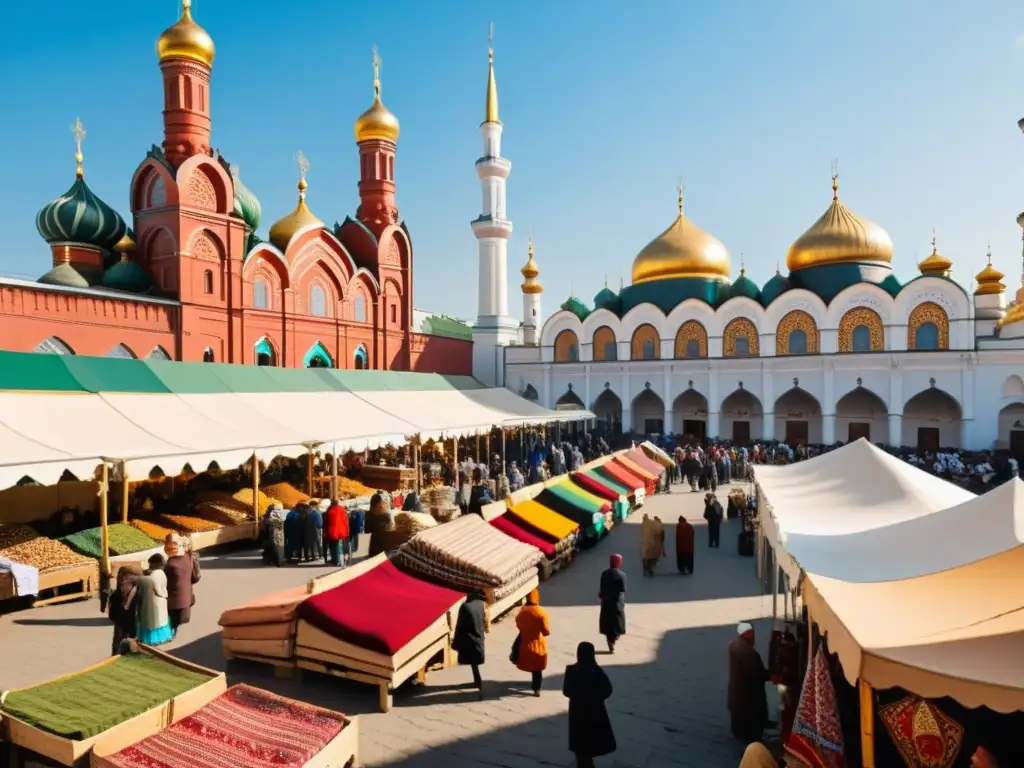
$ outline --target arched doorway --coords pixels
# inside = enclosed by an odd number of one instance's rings
[[[605,388],[595,400],[592,409],[600,425],[613,432],[620,432],[622,427],[622,401],[610,388]]]
[[[776,400],[774,407],[774,424],[776,437],[792,448],[802,445],[820,444],[822,440],[822,429],[821,406],[817,399],[801,387],[793,387]]]
[[[354,354],[354,368],[357,370],[368,370],[368,355],[365,346],[361,345],[356,350]]]
[[[673,413],[671,431],[683,436],[683,444],[703,445],[707,438],[707,429],[708,401],[704,395],[693,389],[688,389],[675,398],[672,409]]]
[[[257,366],[276,366],[276,352],[266,337],[259,340],[254,346],[254,359]]]
[[[643,435],[664,434],[664,404],[662,400],[656,393],[649,389],[645,389],[634,398],[632,405],[632,431]]]
[[[326,349],[320,342],[316,342],[307,352],[304,358],[304,366],[307,368],[333,368],[333,361]]]
[[[572,389],[570,384],[570,388],[556,401],[556,409],[564,409],[562,410],[576,409],[583,410],[584,406],[583,402],[579,397]]]
[[[835,412],[835,436],[837,441],[852,442],[863,437],[871,442],[888,443],[888,410],[883,400],[873,392],[863,387],[858,386],[846,394],[837,402]]]
[[[720,407],[720,436],[731,438],[733,442],[739,445],[744,445],[763,438],[764,420],[763,407],[759,399],[746,389],[738,389],[724,399]]]
[[[1006,447],[1018,462],[1024,462],[1024,403],[1018,403],[1007,404],[1000,411],[998,417],[998,443],[1000,447]]]
[[[943,390],[932,387],[921,392],[914,396],[904,405],[902,421],[902,445],[916,448],[923,451],[936,451],[942,448],[960,448],[961,441],[962,410],[957,400]]]
[[[1011,374],[1005,379],[1002,391],[1003,397],[1024,397],[1024,379],[1020,376],[1016,374]]]

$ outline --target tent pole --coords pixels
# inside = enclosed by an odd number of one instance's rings
[[[260,469],[258,456],[254,453],[251,462],[251,471],[253,484],[254,502],[254,521],[259,522],[259,497],[260,475]]]
[[[456,476],[458,473],[458,466],[459,462],[458,455],[458,437],[454,435],[453,440],[453,462],[455,466],[455,470]]]
[[[490,462],[491,452],[491,434],[492,430],[490,428],[486,435],[486,455],[484,464]]]
[[[129,517],[129,480],[126,462],[122,461],[120,467],[122,480],[121,513],[121,522],[127,525]]]
[[[502,475],[506,474],[506,445],[505,430],[506,429],[502,428],[501,449],[501,461]]]
[[[337,500],[338,496],[338,458],[337,445],[335,442],[332,446],[332,463],[331,468],[332,476],[330,489],[331,499],[333,501]]]
[[[779,590],[779,567],[777,562],[775,562],[773,557],[772,591],[772,633],[776,630],[778,594]]]
[[[307,447],[308,452],[307,457],[308,457],[307,466],[307,492],[312,499],[314,494],[313,483],[313,472],[314,454],[312,445]]]
[[[109,554],[109,528],[108,524],[109,500],[109,464],[104,459],[102,466],[100,484],[100,509],[101,541],[100,584],[101,610],[105,610],[111,591],[110,581],[111,575],[111,566]]]
[[[412,445],[413,467],[415,471],[415,489],[418,494],[421,490],[421,478],[420,455],[420,437],[417,433],[412,440]]]
[[[858,681],[858,687],[860,702],[861,763],[864,768],[875,768],[874,731],[874,706],[872,686],[861,677]]]
[[[479,431],[476,432],[475,440],[476,462],[480,464],[480,456],[481,444]]]

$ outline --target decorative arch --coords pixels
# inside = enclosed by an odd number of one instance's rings
[[[210,157],[198,154],[184,161],[176,170],[175,179],[179,193],[179,202],[186,206],[223,214],[228,214],[233,206],[233,184],[227,171],[215,164]]]
[[[120,343],[109,349],[105,355],[107,357],[126,359],[137,359],[137,355],[127,345]]]
[[[857,386],[838,400],[835,407],[835,435],[837,440],[843,442],[852,442],[863,437],[872,442],[888,442],[888,409],[884,400],[874,392],[862,386]]]
[[[221,262],[224,258],[224,247],[219,237],[208,229],[199,229],[194,232],[189,240],[188,249],[189,255],[200,260],[215,262]]]
[[[288,266],[284,256],[276,247],[269,243],[261,243],[250,251],[243,264],[242,274],[244,279],[249,279],[254,271],[263,270],[274,275],[281,288],[285,289],[293,286]]]
[[[322,227],[301,231],[289,245],[289,251],[292,255],[291,264],[293,274],[300,276],[311,266],[317,262],[323,262],[323,269],[329,273],[340,285],[348,282],[358,269],[351,255],[344,245],[328,230]]]
[[[203,363],[211,363],[215,362],[215,355],[214,351],[212,347],[208,347],[204,349],[203,356]]]
[[[744,317],[737,317],[728,323],[723,332],[723,357],[759,357],[759,339],[756,327],[752,321]]]
[[[962,410],[960,403],[946,391],[933,386],[918,393],[907,400],[903,407],[902,426],[902,444],[906,447],[912,447],[925,451],[934,451],[944,448],[961,448],[961,436]]]
[[[278,357],[276,349],[268,337],[264,336],[255,343],[253,348],[254,352],[254,363],[258,366],[276,366]]]
[[[555,340],[554,349],[554,362],[578,362],[579,358],[579,347],[577,335],[574,331],[566,329],[560,332]]]
[[[621,427],[623,409],[621,400],[618,396],[607,384],[604,389],[595,400],[591,408],[599,422],[611,429],[616,429]]]
[[[176,181],[164,165],[152,158],[148,158],[136,169],[131,182],[131,196],[133,212],[170,205],[177,201]]]
[[[746,444],[754,440],[762,440],[764,425],[764,415],[762,403],[758,397],[746,389],[740,388],[734,391],[723,400],[719,408],[720,414],[720,427],[721,433],[718,437],[731,439],[738,444]]]
[[[41,354],[71,355],[75,355],[74,350],[65,342],[57,337],[51,336],[40,342],[33,350],[34,353]]]
[[[884,324],[879,314],[870,308],[864,307],[855,307],[844,314],[839,323],[838,330],[838,348],[840,353],[875,352],[884,351]]]
[[[644,323],[634,330],[631,340],[631,360],[656,360],[661,358],[660,339],[657,329],[651,323]]]
[[[158,345],[151,350],[146,356],[146,359],[151,360],[157,360],[168,361],[172,360],[170,355],[163,347]]]
[[[334,363],[333,359],[322,342],[316,341],[305,355],[303,361],[304,368],[334,368]]]
[[[567,409],[578,409],[583,410],[585,407],[581,399],[572,389],[570,384],[570,388],[557,399],[556,404],[556,408]]]
[[[355,351],[353,358],[354,368],[358,370],[367,370],[369,367],[368,355],[365,345],[359,345]]]
[[[644,388],[632,401],[632,427],[634,432],[641,434],[661,434],[665,433],[666,426],[664,422],[665,409],[664,402],[660,396],[650,388]]]
[[[695,320],[688,320],[681,325],[676,334],[674,349],[674,358],[679,359],[706,358],[708,354],[708,334],[703,324]]]
[[[672,403],[672,425],[665,425],[669,431],[684,436],[684,442],[702,444],[707,437],[707,421],[709,406],[707,398],[701,393],[694,389],[690,388],[679,394]]]
[[[592,339],[592,356],[594,361],[613,361],[617,360],[617,343],[614,331],[608,326],[602,326],[594,331]]]
[[[819,349],[818,339],[819,335],[817,325],[813,317],[807,312],[803,310],[791,310],[782,319],[776,328],[776,355],[811,354],[816,354]]]
[[[998,413],[998,445],[1010,450],[1011,454],[1019,461],[1024,460],[1024,403],[1017,402],[1006,405]]]
[[[777,399],[773,408],[775,423],[775,436],[793,448],[803,445],[821,444],[823,435],[822,412],[820,402],[812,394],[798,386],[795,385]]]
[[[949,320],[946,311],[936,303],[927,301],[919,304],[910,312],[907,325],[908,329],[907,349],[915,351],[949,350]]]
[[[1014,374],[1009,374],[1005,380],[1002,389],[1002,393],[1003,397],[1024,398],[1024,380],[1020,375]]]

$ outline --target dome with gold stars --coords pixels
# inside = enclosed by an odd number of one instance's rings
[[[303,175],[298,182],[299,198],[296,208],[290,213],[273,224],[269,231],[269,241],[285,254],[292,239],[303,232],[325,226],[323,222],[316,217],[308,207],[305,200],[308,185]]]
[[[380,59],[374,51],[374,101],[370,108],[357,118],[354,128],[354,132],[357,143],[374,140],[385,140],[393,142],[397,142],[400,132],[399,122],[396,116],[384,106],[381,99]]]
[[[632,267],[632,284],[679,278],[728,279],[730,269],[729,255],[724,245],[716,238],[693,224],[683,213],[682,192],[680,188],[678,199],[678,216],[671,225],[641,250],[634,260]]]
[[[212,69],[215,53],[215,47],[211,36],[192,19],[191,12],[191,0],[183,0],[183,12],[179,20],[160,35],[157,42],[158,61],[162,62],[173,59],[188,59]]]

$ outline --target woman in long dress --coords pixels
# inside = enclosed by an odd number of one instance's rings
[[[529,593],[526,605],[521,608],[516,617],[516,625],[519,632],[520,644],[516,665],[518,669],[531,674],[531,688],[534,696],[540,696],[543,679],[543,672],[546,668],[548,658],[546,637],[551,634],[549,618],[546,612],[539,604],[539,590],[535,589]]]
[[[137,584],[138,596],[138,642],[149,645],[159,645],[170,641],[174,636],[169,622],[167,580],[163,568],[165,559],[163,553],[156,553],[149,558],[150,567],[140,578]]]
[[[597,664],[595,647],[590,642],[581,642],[577,649],[577,663],[567,666],[563,681],[563,695],[569,699],[569,750],[575,754],[577,768],[593,768],[595,758],[615,752],[617,746],[605,703],[612,694],[612,685],[605,672]]]
[[[619,553],[610,556],[609,567],[601,574],[599,594],[600,605],[599,622],[599,630],[606,640],[609,653],[614,653],[616,641],[626,632],[625,604],[626,576],[622,569],[623,559]]]

